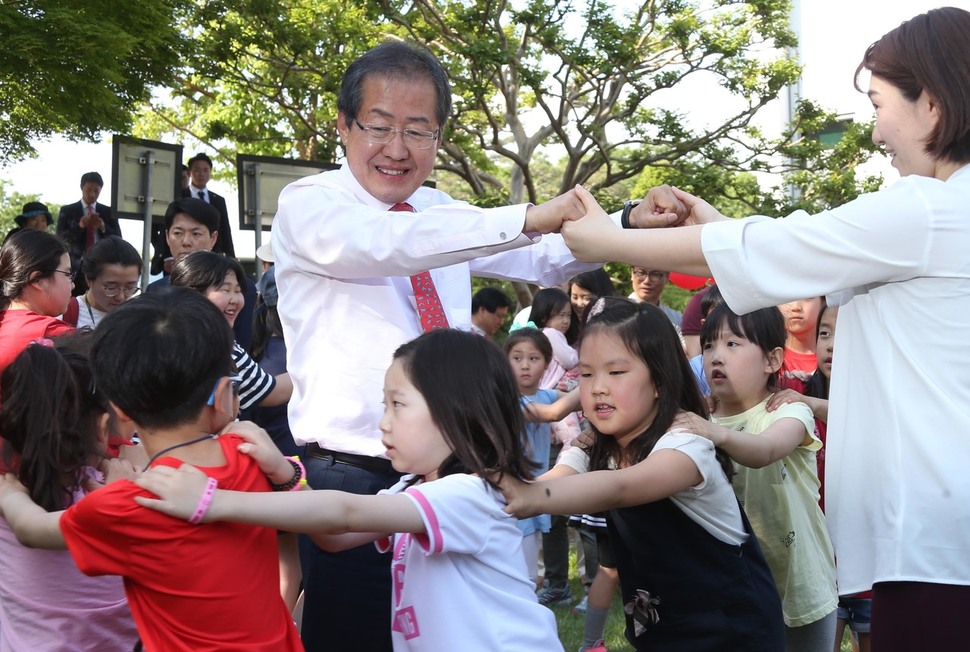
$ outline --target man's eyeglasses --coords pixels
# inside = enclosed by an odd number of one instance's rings
[[[140,290],[140,286],[124,286],[106,285],[102,284],[101,286],[103,294],[107,297],[112,298],[116,297],[118,294],[123,293],[125,297],[130,298]]]
[[[666,272],[653,270],[648,272],[640,269],[633,269],[633,277],[638,281],[642,281],[648,277],[652,280],[657,281],[662,279],[666,276]]]
[[[72,282],[74,281],[76,276],[76,272],[57,269],[55,269],[53,273],[58,273],[65,276]]]
[[[401,130],[385,125],[371,123],[363,124],[355,119],[354,123],[363,131],[367,141],[372,144],[386,144],[392,141],[398,133],[402,133],[406,146],[424,150],[431,149],[440,136],[440,129],[433,131],[426,131],[411,129],[405,129]]]
[[[239,389],[241,385],[242,377],[238,375],[229,375],[227,377],[231,384],[233,395],[238,395]],[[219,385],[223,377],[220,377],[215,383],[215,384],[209,398],[208,397],[207,405],[214,406],[216,393]]]

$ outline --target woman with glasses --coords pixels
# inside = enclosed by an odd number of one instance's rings
[[[6,368],[21,351],[32,341],[49,338],[73,330],[71,326],[56,317],[64,313],[70,300],[73,287],[73,277],[66,245],[54,235],[46,232],[27,229],[14,234],[0,249],[0,341],[0,371]]]
[[[108,236],[95,243],[85,255],[82,263],[81,270],[87,282],[88,290],[82,295],[72,298],[62,318],[65,322],[78,328],[88,327],[93,329],[106,314],[124,303],[140,290],[139,283],[142,267],[142,260],[137,251],[131,244],[117,236]]]

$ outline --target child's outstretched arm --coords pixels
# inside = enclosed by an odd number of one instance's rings
[[[806,430],[805,424],[797,418],[790,417],[780,418],[759,434],[742,431],[737,431],[714,423],[694,413],[682,412],[676,417],[672,427],[685,429],[710,440],[738,463],[749,468],[761,468],[787,456],[800,446],[809,445],[813,440],[812,434]]]
[[[505,511],[521,518],[543,513],[556,514],[590,513],[650,503],[673,495],[701,482],[702,477],[697,467],[688,455],[676,450],[664,449],[655,452],[636,465],[618,470],[598,471],[530,483],[504,477],[500,483],[500,488],[508,502]]]
[[[47,512],[31,499],[26,489],[13,474],[0,477],[0,514],[4,517],[20,543],[26,547],[63,550],[67,547],[59,526],[59,522],[63,511]]]
[[[560,397],[553,404],[546,404],[531,402],[524,407],[524,413],[527,421],[543,422],[555,422],[560,421],[573,412],[579,411],[580,407],[579,390],[576,388],[567,393],[560,393]]]
[[[338,534],[363,532],[372,534],[370,541],[392,532],[425,532],[425,525],[418,510],[405,495],[359,495],[336,491],[260,492],[215,491],[206,510],[204,494],[209,480],[203,472],[188,464],[183,464],[179,469],[163,466],[151,468],[136,481],[139,486],[158,495],[160,499],[135,496],[137,504],[189,521],[199,510],[203,512],[200,523],[226,520],[270,527],[293,532]],[[359,545],[367,540],[359,540],[353,545]]]

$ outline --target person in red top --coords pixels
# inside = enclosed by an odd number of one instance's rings
[[[10,474],[0,484],[0,509],[24,546],[68,549],[78,567],[88,575],[120,574],[145,650],[286,652],[304,650],[280,593],[275,529],[227,523],[196,525],[137,506],[134,497],[151,495],[128,480],[117,480],[62,512],[49,513],[32,502]],[[247,438],[269,437],[252,425],[233,423],[238,407],[230,375],[233,335],[219,311],[201,295],[186,289],[174,288],[129,302],[108,314],[95,331],[91,354],[95,380],[122,422],[129,421],[136,427],[152,465],[180,466],[184,461],[200,466],[224,488],[252,492],[291,487],[303,476],[299,466],[284,459],[274,469],[262,469],[245,454]]]
[[[66,245],[51,233],[26,229],[13,235],[0,249],[0,371],[7,367],[30,342],[39,339],[49,338],[74,330],[71,326],[56,318],[64,312],[71,297],[73,277]]]
[[[824,297],[813,297],[806,299],[793,301],[778,306],[784,316],[787,335],[784,364],[782,370],[783,375],[793,376],[802,381],[807,381],[817,367],[816,352],[816,327],[821,310],[824,305]]]

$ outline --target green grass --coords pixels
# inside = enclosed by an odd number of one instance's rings
[[[585,615],[572,613],[571,608],[577,604],[584,594],[584,588],[575,571],[576,567],[575,550],[571,550],[570,557],[570,585],[575,599],[572,604],[552,607],[556,617],[558,625],[559,636],[566,652],[576,652],[582,643],[584,631]],[[624,637],[625,620],[619,592],[617,589],[609,614],[604,634],[604,639],[607,649],[611,652],[629,652],[633,650]]]
[[[585,618],[584,614],[574,614],[571,610],[583,595],[583,586],[576,574],[575,550],[570,551],[570,585],[575,599],[572,604],[552,607],[557,620],[559,636],[566,652],[576,652],[580,647],[583,640]],[[610,652],[631,652],[633,649],[626,640],[624,635],[625,621],[619,591],[617,591],[610,610],[604,634],[605,645]],[[846,627],[841,647],[841,652],[853,652],[849,631]]]

